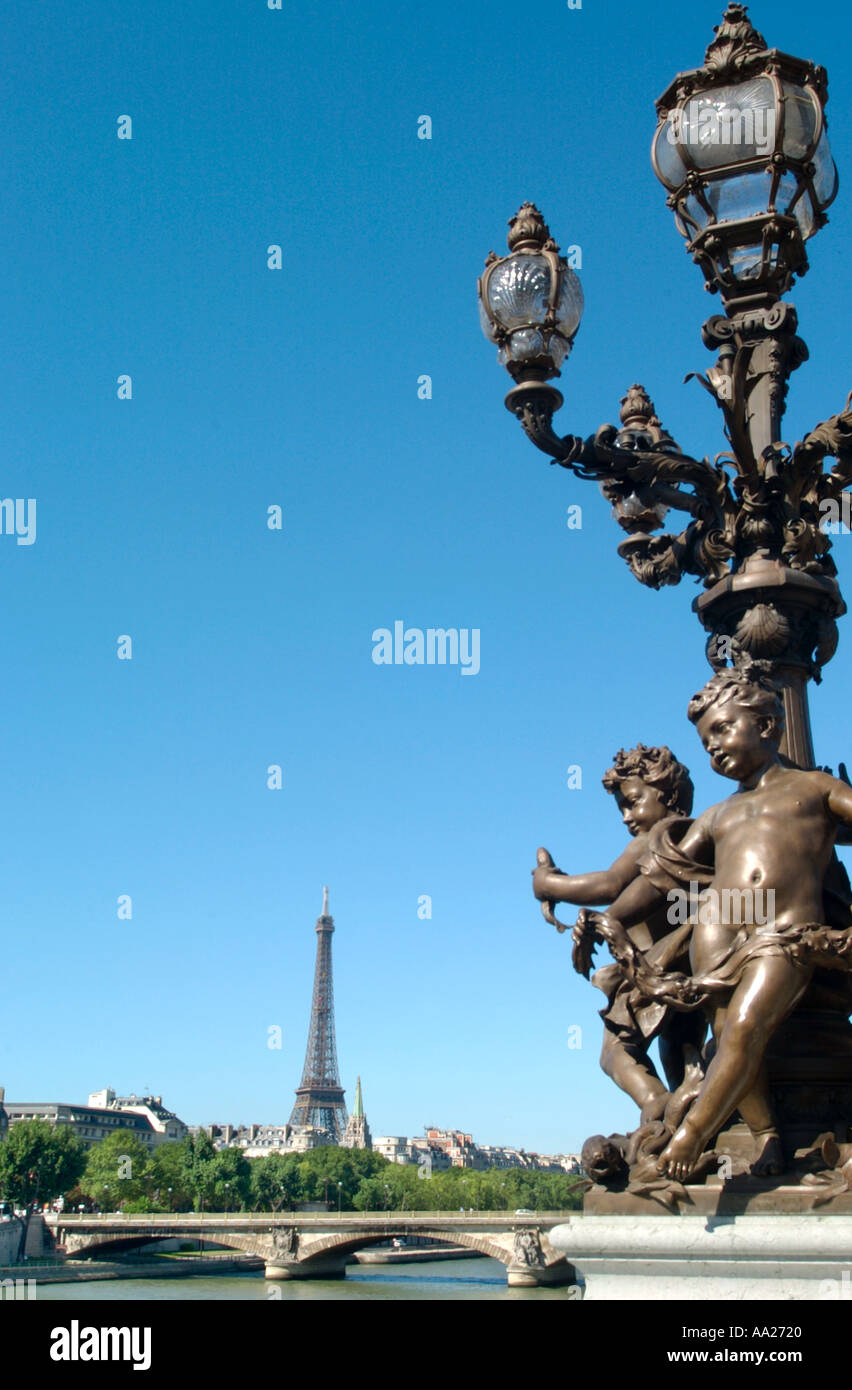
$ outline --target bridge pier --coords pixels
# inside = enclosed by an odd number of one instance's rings
[[[507,1269],[507,1282],[509,1287],[527,1287],[554,1286],[577,1283],[574,1267],[563,1257],[553,1258],[554,1252],[546,1234],[540,1226],[517,1227],[513,1232],[510,1247],[505,1237],[500,1242],[510,1257],[505,1261]]]
[[[538,1266],[511,1264],[507,1267],[507,1283],[509,1287],[551,1287],[577,1284],[577,1276],[574,1267],[565,1260],[559,1260],[554,1264]]]
[[[268,1263],[265,1267],[265,1279],[270,1280],[298,1280],[314,1278],[327,1279],[345,1278],[347,1254],[336,1255],[330,1254],[283,1263]]]

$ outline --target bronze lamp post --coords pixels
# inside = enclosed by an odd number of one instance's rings
[[[792,448],[780,441],[789,376],[809,355],[797,331],[796,309],[782,297],[808,268],[805,244],[824,224],[838,185],[825,122],[826,70],[768,47],[739,3],[731,3],[700,68],[679,74],[660,98],[651,158],[687,248],[724,310],[703,324],[703,342],[717,354],[716,364],[698,379],[722,411],[729,449],[713,461],[687,456],[664,429],[644,388],[632,385],[621,401],[620,429],[607,423],[587,438],[557,434],[552,422],[564,399],[550,381],[559,375],[579,328],[583,293],[536,207],[526,202],[510,223],[508,257],[489,256],[479,287],[482,327],[515,382],[505,401],[535,445],[576,476],[597,481],[626,537],[617,548],[639,582],[654,588],[679,583],[685,573],[698,577],[705,589],[692,605],[707,633],[707,659],[715,669],[747,662],[762,667],[783,690],[786,719],[783,753],[802,769],[815,765],[805,689],[837,648],[836,619],[845,612],[824,523],[827,509],[852,482],[852,411],[848,408],[820,424]],[[671,512],[684,515],[683,529],[662,530]]]

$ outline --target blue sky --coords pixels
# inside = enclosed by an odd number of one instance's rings
[[[687,373],[710,365],[699,326],[717,307],[685,252],[648,159],[656,97],[678,70],[699,64],[723,4],[545,3],[526,13],[509,4],[290,4],[271,12],[264,0],[131,0],[121,5],[46,2],[5,12],[3,496],[37,498],[37,543],[0,536],[4,604],[3,1007],[0,1079],[11,1099],[83,1100],[91,1089],[155,1090],[188,1122],[283,1122],[302,1069],[322,884],[332,892],[339,1058],[350,1101],[359,1072],[374,1133],[420,1133],[425,1122],[465,1128],[483,1141],[571,1151],[590,1133],[633,1124],[634,1109],[597,1070],[600,995],[570,971],[569,942],[544,924],[528,884],[538,843],[567,870],[598,868],[616,856],[625,834],[599,779],[619,746],[667,741],[694,772],[698,808],[722,796],[684,710],[707,673],[690,583],[656,594],[637,585],[615,552],[620,534],[596,488],[547,465],[502,406],[509,381],[479,329],[474,286],[488,250],[504,251],[506,222],[525,198],[538,202],[561,244],[581,246],[586,315],[564,378],[560,432],[586,433],[616,416],[623,391],[642,380],[671,434],[696,455],[724,449],[720,415]],[[852,385],[848,341],[852,18],[833,6],[773,2],[750,10],[770,44],[829,65],[831,138],[842,187],[795,298],[812,357],[793,380],[784,436],[792,441],[842,406]],[[394,624],[480,629],[482,670],[374,665],[371,633]],[[839,652],[811,702],[819,761],[850,758],[846,699],[852,659],[844,623]],[[835,540],[842,581],[852,572],[852,536]],[[283,270],[267,269],[267,246],[283,246]],[[581,503],[583,530],[567,529],[567,506]],[[116,399],[120,374],[132,375],[133,400]],[[133,637],[133,661],[116,659],[121,634]],[[566,788],[570,764],[583,767],[583,790]],[[116,918],[120,894],[132,895],[132,921]],[[283,508],[282,531],[266,528],[268,506]],[[282,790],[267,789],[268,765],[281,764]],[[134,138],[117,139],[117,118],[128,114]],[[432,140],[416,138],[422,114],[432,117]],[[432,376],[432,399],[417,398],[420,375]],[[432,920],[416,915],[422,894],[432,896]],[[571,1025],[583,1028],[583,1048],[567,1047]]]

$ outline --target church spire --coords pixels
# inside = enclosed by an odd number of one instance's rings
[[[364,1117],[364,1110],[361,1085],[361,1079],[358,1075],[357,1080],[354,1104],[353,1108],[351,1112],[352,1116],[359,1119]]]
[[[345,1131],[341,1143],[342,1147],[368,1150],[372,1149],[372,1139],[364,1108],[360,1075],[357,1080],[354,1106],[347,1122]]]

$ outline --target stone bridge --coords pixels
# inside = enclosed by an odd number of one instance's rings
[[[539,1285],[576,1284],[575,1268],[551,1246],[548,1233],[571,1213],[512,1214],[477,1212],[473,1213],[214,1214],[53,1214],[43,1217],[60,1251],[71,1257],[114,1256],[154,1241],[168,1239],[201,1240],[262,1258],[267,1279],[343,1278],[348,1257],[359,1250],[393,1238],[428,1237],[438,1242],[469,1248],[473,1254],[494,1258],[506,1266],[508,1285],[534,1287]]]

